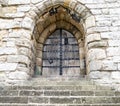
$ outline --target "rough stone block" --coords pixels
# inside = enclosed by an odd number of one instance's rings
[[[108,45],[107,41],[95,41],[97,42],[92,42],[88,44],[88,48],[98,48],[107,47]]]
[[[21,12],[17,12],[19,13],[7,13],[6,12],[5,17],[14,18],[21,18],[25,16],[25,13]]]
[[[109,46],[113,46],[112,47],[118,46],[119,48],[120,44],[120,40],[109,40],[108,42]]]
[[[34,26],[33,20],[30,18],[29,17],[25,17],[22,22],[22,27],[25,28],[32,30],[33,30]]]
[[[120,33],[119,31],[115,31],[113,32],[105,32],[101,33],[101,38],[104,39],[116,40],[120,40],[119,32]],[[113,28],[112,29],[113,31]]]
[[[14,29],[13,31],[9,33],[9,37],[12,38],[24,38],[31,39],[31,32],[27,30],[23,29],[19,29],[18,31],[18,29]]]
[[[28,80],[29,79],[29,75],[25,72],[20,71],[17,71],[9,73],[8,78],[14,80]]]
[[[11,55],[13,56],[8,56],[7,61],[11,63],[20,63],[24,64],[28,66],[30,62],[29,58],[27,56],[21,55],[13,55],[15,56]]]
[[[25,4],[29,4],[30,2],[30,0],[9,0],[8,3],[8,5],[12,5]]]
[[[7,56],[0,56],[0,63],[5,62],[6,62],[7,58]]]
[[[35,4],[43,1],[44,0],[31,0],[31,3]]]
[[[23,103],[28,103],[28,97],[0,97],[0,103],[20,103],[18,104]]]
[[[89,34],[86,39],[87,41],[87,43],[95,41],[100,41],[101,39],[100,34],[98,33],[94,34]]]
[[[96,71],[92,71],[91,73],[90,71],[89,77],[93,79],[103,79],[110,78],[110,75],[112,75],[108,72],[104,72]]]
[[[111,77],[112,79],[116,79],[120,80],[120,70],[119,72],[117,71],[115,72],[111,72]]]
[[[0,55],[12,55],[17,54],[17,48],[9,47],[1,47],[0,50]]]
[[[89,61],[96,60],[105,59],[106,57],[106,55],[105,50],[101,49],[96,49],[98,48],[94,49],[90,49],[88,52],[88,58],[87,56],[88,60]]]
[[[16,28],[20,28],[21,27],[21,23],[18,21],[13,20],[9,19],[10,20],[6,19],[0,19],[0,24],[1,22],[0,27],[0,29],[5,29]],[[10,25],[10,23],[11,23],[11,24]]]
[[[88,28],[96,26],[95,25],[95,17],[93,16],[91,16],[87,18],[85,24],[87,29]]]
[[[30,97],[29,99],[29,103],[48,103],[49,102],[49,98],[45,97]]]
[[[120,52],[118,51],[120,51],[120,47],[110,47],[106,49],[107,53],[107,56],[120,56]]]
[[[117,64],[112,61],[108,60],[104,60],[102,63],[102,70],[108,70],[106,71],[113,70],[117,70],[118,69]]]
[[[95,61],[91,61],[89,64],[89,67],[91,71],[101,70],[102,66],[102,61],[100,60],[93,60]]]
[[[18,12],[28,12],[30,9],[31,8],[30,5],[22,5],[24,6],[19,6],[17,9]]]
[[[15,71],[17,67],[17,63],[0,63],[0,71]]]

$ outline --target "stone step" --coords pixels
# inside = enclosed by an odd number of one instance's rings
[[[66,90],[62,91],[62,90],[57,91],[53,90],[44,90],[46,91],[42,90],[36,90],[38,91],[34,90],[6,90],[8,91],[4,90],[1,90],[0,92],[0,96],[45,96],[43,97],[48,96],[46,97],[50,96],[54,97],[52,96],[67,96],[65,97],[70,96],[77,96],[75,97],[79,96],[77,97],[84,96],[120,96],[120,92],[114,91],[116,92],[110,91],[74,91]]]
[[[108,104],[113,103],[115,104],[119,103],[120,105],[120,96],[116,97],[112,96],[112,97],[107,96],[97,97],[98,96],[91,97],[93,96],[89,97],[58,97],[60,96],[56,97],[49,97],[35,96],[31,97],[33,96],[27,97],[26,95],[25,97],[19,96],[20,97],[16,96],[12,97],[6,96],[2,96],[4,97],[0,97],[0,103],[4,104],[5,103],[9,103],[24,104],[34,104],[32,105],[37,104],[74,104],[72,105],[77,104],[101,104],[99,103],[104,104],[102,103],[106,104],[105,103],[107,104],[110,103]]]
[[[81,91],[86,90],[84,91],[88,90],[90,91],[91,90],[109,90],[107,91],[114,90],[110,87],[105,86],[93,85],[42,85],[40,86],[2,86],[1,85],[0,90],[76,90],[74,91],[83,90]]]
[[[109,104],[86,104],[88,105],[82,104],[73,104],[75,105],[67,104],[61,104],[63,105],[59,104],[50,104],[52,105],[48,104],[35,104],[37,105],[33,104],[35,105],[31,104],[0,104],[0,106],[120,106],[120,104],[115,104],[117,103],[113,104],[107,103]]]
[[[59,104],[50,104],[52,105],[48,104],[35,104],[37,105],[33,104],[35,105],[31,104],[0,104],[0,106],[120,106],[120,104],[115,104],[117,103],[113,104],[86,104],[88,105],[82,104],[73,104],[75,105],[67,104],[61,104],[63,105]]]

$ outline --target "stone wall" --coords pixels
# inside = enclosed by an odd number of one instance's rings
[[[0,0],[0,81],[10,83],[13,79],[15,83],[15,81],[20,80],[26,80],[34,75],[34,65],[37,63],[39,67],[42,58],[37,58],[39,60],[36,62],[36,57],[42,56],[41,50],[38,54],[38,44],[40,50],[42,46],[40,41],[44,42],[45,39],[41,36],[45,34],[48,35],[50,31],[55,30],[57,25],[59,24],[62,28],[66,28],[66,25],[69,26],[68,24],[61,24],[61,22],[57,23],[55,20],[62,20],[68,21],[71,25],[76,27],[80,31],[80,35],[75,32],[72,34],[76,34],[76,38],[77,36],[79,42],[80,40],[81,33],[84,39],[84,47],[86,59],[86,68],[87,68],[86,72],[91,78],[100,79],[110,78],[115,79],[120,79],[120,38],[119,33],[120,35],[120,20],[119,22],[120,16],[120,0],[4,0]],[[62,16],[54,17],[46,19],[48,17],[43,14],[48,12],[50,8],[57,5],[61,5],[67,8],[71,9],[78,14],[81,18],[81,22],[79,23],[74,22],[71,18],[66,18],[66,20]],[[49,30],[43,31],[48,27]],[[50,25],[52,24],[54,25],[51,28]],[[70,27],[67,29],[71,31]]]

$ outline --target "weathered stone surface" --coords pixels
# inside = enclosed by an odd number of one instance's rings
[[[118,46],[116,47],[120,47],[120,40],[109,40],[108,43],[110,47],[112,46],[113,47]]]
[[[22,26],[22,27],[28,29],[33,30],[34,24],[32,19],[28,17],[26,17],[23,19]]]
[[[31,3],[35,4],[43,1],[44,0],[31,0]]]
[[[30,61],[28,57],[23,55],[13,55],[15,56],[12,55],[10,56],[8,56],[7,61],[11,63],[20,63],[24,64],[28,66]]]
[[[105,59],[106,57],[106,55],[105,50],[101,49],[90,49],[88,52],[88,61],[97,60]]]
[[[89,67],[91,71],[93,70],[94,71],[101,70],[102,66],[102,61],[100,60],[93,60],[95,61],[91,61],[89,64]]]
[[[18,12],[25,12],[29,11],[31,7],[29,6],[31,5],[21,5],[23,6],[19,6],[17,9]]]
[[[109,70],[113,71],[118,69],[117,64],[112,61],[108,60],[104,60],[102,63],[102,69],[104,70],[108,70],[109,72]]]
[[[86,21],[85,26],[86,24],[86,28],[89,28],[95,26],[95,17],[93,16],[91,16],[87,18]]]
[[[17,54],[17,48],[7,47],[1,47],[0,50],[0,55],[5,55],[9,54],[13,55]]]
[[[19,21],[17,21],[9,19],[0,19],[0,24],[1,22],[0,27],[0,29],[5,29],[16,28],[20,28],[21,26]],[[11,23],[11,24],[10,25],[10,23]]]
[[[17,63],[0,63],[0,71],[15,71],[17,67]]]
[[[97,42],[92,42],[88,44],[88,48],[98,48],[107,47],[108,45],[107,41],[95,41]]]
[[[27,30],[23,29],[19,29],[18,31],[18,29],[14,29],[13,31],[9,33],[9,37],[14,38],[24,38],[31,39],[31,32]]]
[[[14,72],[9,73],[8,77],[9,79],[20,80],[25,80],[29,79],[29,76],[26,72],[16,71]]]
[[[0,56],[0,63],[6,62],[7,60],[7,56]]]
[[[6,12],[5,17],[14,18],[20,18],[25,16],[25,13],[21,12],[17,12],[19,13],[7,13]]]
[[[112,40],[110,39],[115,40],[120,40],[119,32],[120,33],[119,31],[115,31],[113,32],[105,32],[101,33],[101,38],[105,39],[109,39]],[[112,27],[112,29],[113,29],[113,28]]]
[[[86,39],[87,41],[87,43],[95,41],[100,41],[101,39],[100,34],[98,33],[94,34],[89,34]]]
[[[111,47],[107,48],[106,52],[107,50],[107,56],[120,56],[120,52],[118,51],[120,51],[120,47]]]
[[[8,5],[12,5],[21,4],[29,4],[30,2],[30,0],[16,0],[18,1],[14,0],[8,0]]]
[[[110,78],[111,73],[107,72],[94,71],[92,71],[91,73],[90,71],[90,76],[89,74],[90,78],[95,79],[100,79],[104,78],[102,79]]]
[[[111,78],[120,80],[120,71],[118,72],[117,70],[116,72],[112,72],[111,74]]]

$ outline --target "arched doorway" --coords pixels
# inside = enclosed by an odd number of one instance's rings
[[[81,75],[80,74],[80,66],[79,49],[78,44],[76,39],[72,34],[67,31],[62,29],[59,29],[57,30],[49,36],[45,42],[43,49],[43,54],[42,61],[43,59],[42,68],[42,73],[40,73],[44,76],[60,76],[58,75],[65,76],[75,76],[73,77]]]

